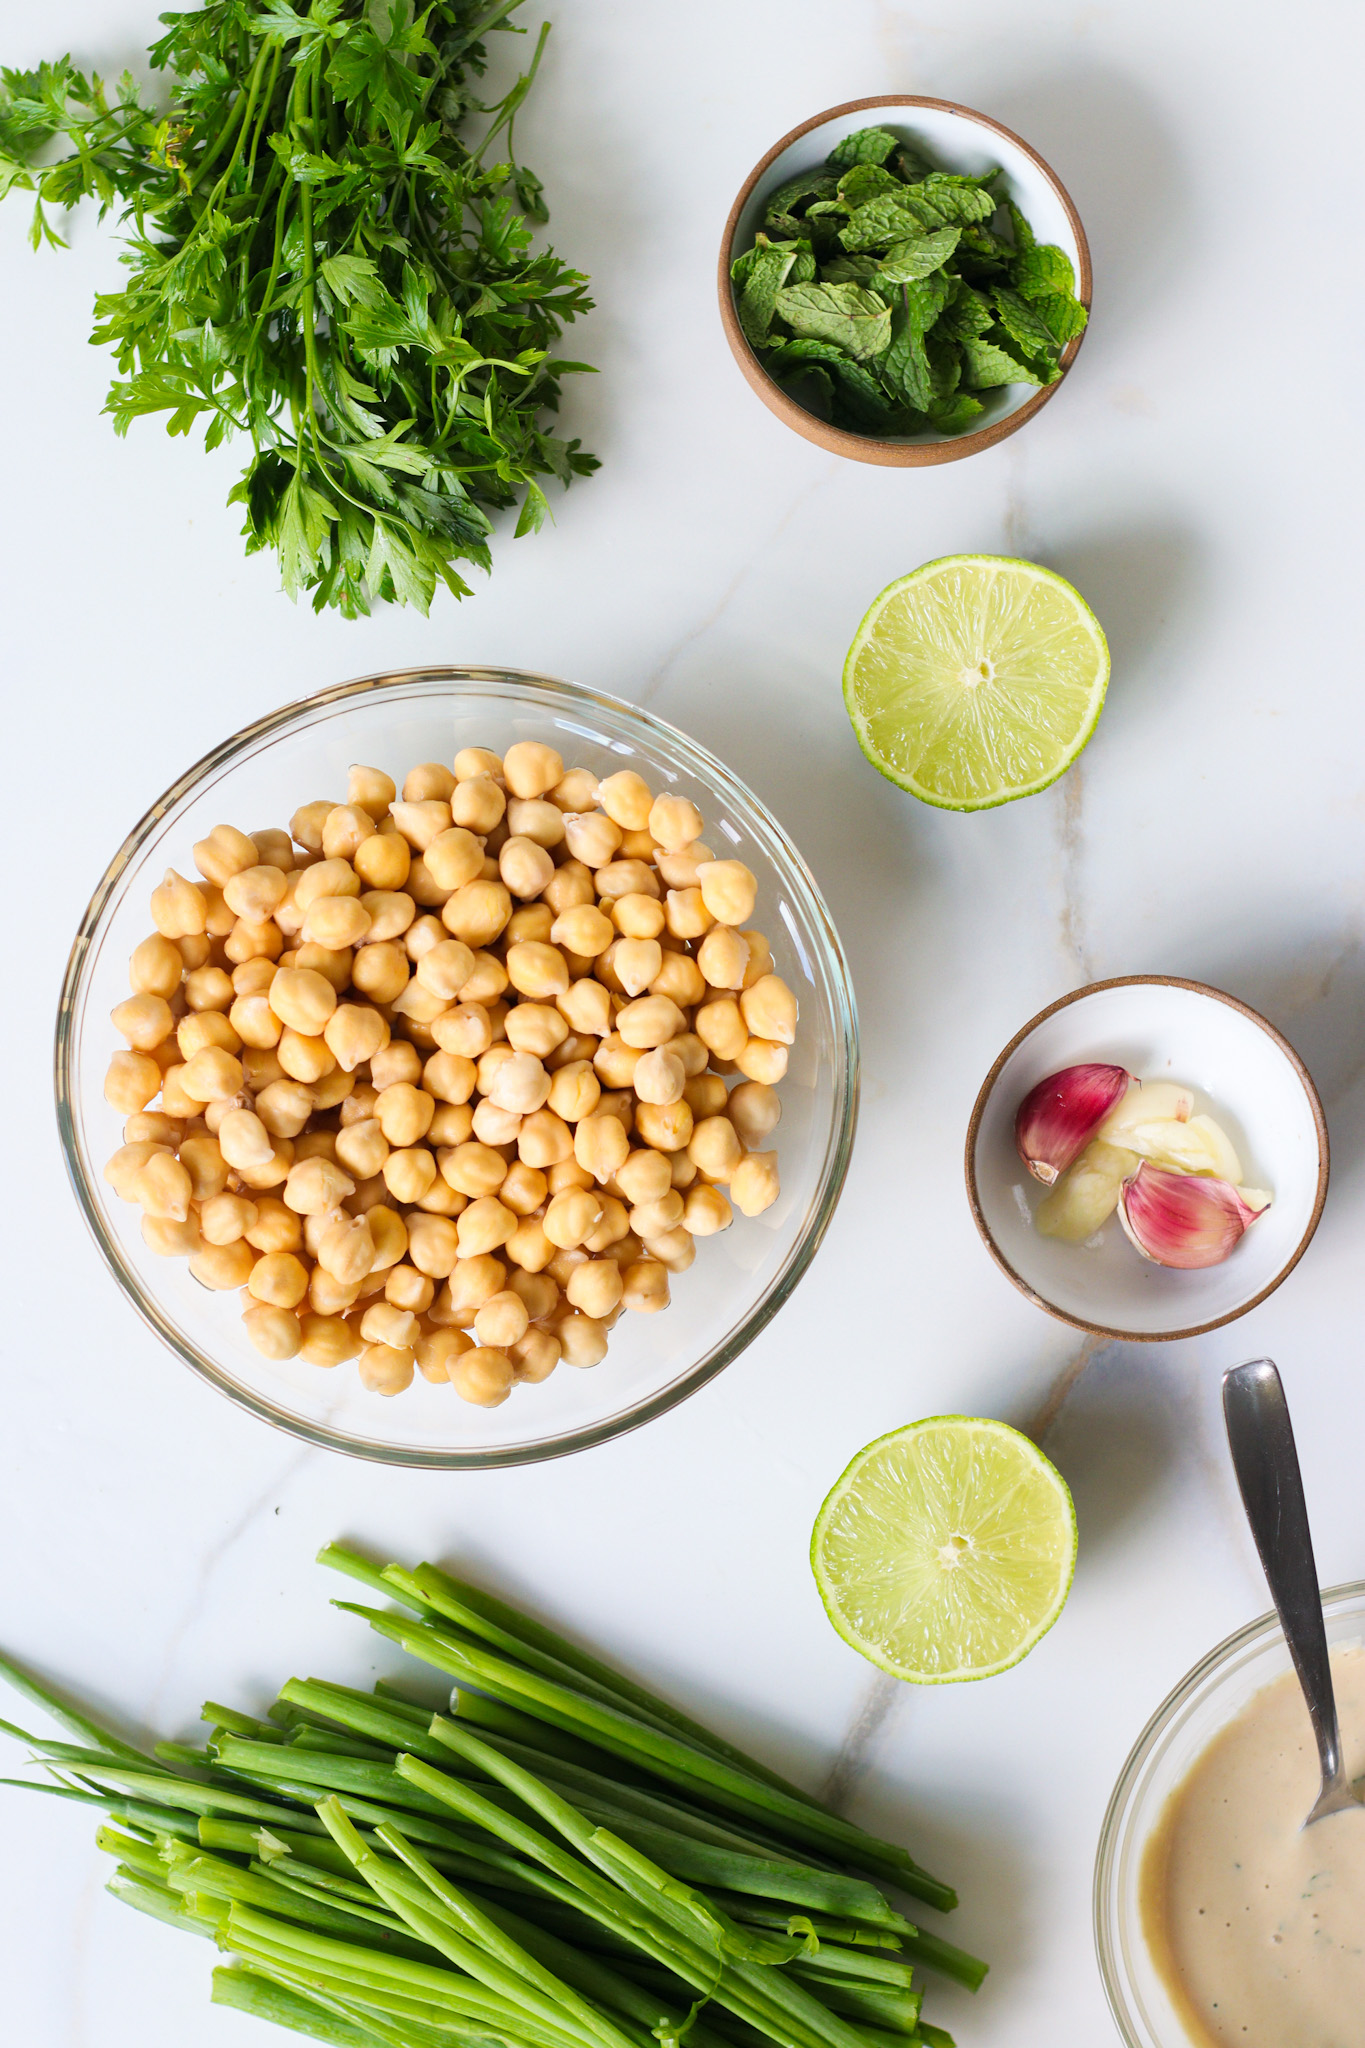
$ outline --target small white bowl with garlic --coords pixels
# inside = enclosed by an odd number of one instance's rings
[[[1097,983],[1064,997],[1030,1020],[996,1059],[977,1097],[966,1141],[966,1179],[973,1218],[996,1262],[1025,1295],[1050,1313],[1092,1334],[1140,1342],[1197,1336],[1245,1314],[1278,1286],[1297,1263],[1315,1231],[1328,1188],[1328,1135],[1318,1091],[1294,1049],[1264,1018],[1239,1000],[1207,985],[1146,975]],[[1160,1264],[1138,1252],[1114,1210],[1080,1242],[1046,1234],[1058,1197],[1027,1167],[1015,1133],[1020,1107],[1046,1079],[1091,1062],[1124,1069],[1191,1125],[1210,1118],[1232,1151],[1255,1216],[1220,1262],[1189,1269]],[[1189,1163],[1198,1174],[1211,1172],[1193,1146]],[[1177,1108],[1176,1090],[1189,1091]]]

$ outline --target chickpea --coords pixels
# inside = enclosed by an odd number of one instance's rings
[[[416,915],[416,905],[412,897],[402,890],[371,888],[355,900],[367,915],[369,922],[364,943],[369,944],[400,940],[411,926]]]
[[[582,1313],[573,1313],[559,1322],[555,1331],[560,1343],[563,1362],[580,1369],[590,1368],[600,1363],[607,1353],[607,1333],[600,1322]]]
[[[411,1312],[397,1308],[385,1299],[377,1302],[366,1310],[360,1322],[360,1336],[366,1343],[385,1345],[395,1349],[415,1347],[419,1334],[418,1318]]]
[[[608,1259],[594,1259],[578,1267],[570,1277],[565,1291],[566,1297],[575,1308],[599,1321],[620,1305],[623,1289],[621,1269],[615,1261]]]
[[[225,957],[235,965],[257,958],[278,959],[284,949],[284,931],[277,921],[267,920],[260,922],[236,919],[222,944]]]
[[[451,800],[451,811],[455,825],[482,836],[489,834],[502,819],[506,808],[506,799],[502,790],[492,778],[485,774],[461,780]]]
[[[343,1200],[355,1191],[355,1184],[348,1174],[333,1161],[321,1156],[313,1155],[295,1161],[286,1176],[283,1200],[296,1213],[306,1216],[320,1215],[338,1207]]]
[[[174,941],[187,974],[191,974],[209,964],[212,950],[212,941],[206,932],[182,936]]]
[[[634,939],[657,939],[665,928],[665,912],[663,904],[657,897],[641,892],[629,892],[613,900],[610,919],[618,932],[624,937]]]
[[[789,1057],[786,1045],[758,1037],[749,1037],[735,1058],[736,1067],[747,1079],[767,1085],[772,1085],[781,1080],[786,1072]]]
[[[560,996],[567,992],[570,979],[566,962],[561,951],[554,945],[532,941],[525,941],[509,946],[506,958],[506,969],[512,985],[519,993],[537,1001]]]
[[[656,1105],[644,1102],[638,1104],[635,1114],[636,1129],[644,1145],[669,1154],[685,1149],[693,1132],[693,1114],[684,1099],[670,1105]]]
[[[256,1223],[259,1213],[258,1205],[236,1193],[219,1192],[203,1201],[199,1219],[201,1233],[207,1244],[224,1246],[244,1239],[248,1230]]]
[[[468,1200],[450,1187],[440,1175],[438,1160],[438,1171],[426,1193],[420,1197],[415,1207],[424,1215],[452,1221],[462,1212]]]
[[[631,1091],[625,1088],[617,1090],[604,1090],[599,1099],[597,1114],[615,1119],[629,1137],[634,1127],[634,1115],[636,1099]]]
[[[483,1005],[466,1001],[446,1011],[433,1024],[433,1035],[439,1048],[450,1056],[472,1060],[479,1058],[493,1042],[488,1012]]]
[[[753,1217],[763,1212],[775,1202],[780,1191],[776,1152],[749,1153],[737,1166],[730,1179],[730,1201],[745,1217]]]
[[[368,1391],[391,1397],[406,1390],[414,1377],[415,1353],[411,1347],[393,1347],[380,1343],[370,1343],[360,1352],[357,1370],[361,1381]]]
[[[484,777],[500,784],[503,776],[503,762],[501,756],[489,749],[471,746],[459,749],[454,758],[453,766],[457,783],[463,783],[473,778]]]
[[[444,1104],[458,1106],[467,1104],[475,1089],[477,1070],[473,1061],[463,1055],[437,1050],[426,1062],[422,1070],[423,1090],[432,1098],[434,1105]]]
[[[629,1154],[629,1139],[620,1121],[610,1114],[595,1113],[580,1120],[574,1131],[574,1155],[579,1165],[592,1174],[600,1185],[614,1176]]]
[[[586,768],[570,769],[548,794],[551,801],[563,812],[589,812],[599,803],[600,787],[596,777]]]
[[[350,948],[332,949],[307,940],[296,947],[289,958],[282,954],[278,965],[316,972],[329,983],[339,997],[350,985],[353,952]]]
[[[609,1032],[611,1024],[611,1006],[608,991],[600,982],[584,979],[574,982],[562,995],[556,996],[556,1006],[575,1032],[601,1038]]]
[[[440,885],[428,867],[423,856],[417,854],[411,858],[405,888],[416,904],[435,910],[441,910],[452,892]]]
[[[368,811],[357,805],[348,803],[334,808],[324,820],[321,851],[326,859],[338,858],[351,861],[361,845],[369,838],[375,835],[375,821]]]
[[[339,952],[363,943],[370,933],[371,917],[360,898],[353,896],[324,897],[315,898],[307,911],[302,928],[302,936],[306,943],[318,945],[329,951]]]
[[[223,900],[236,918],[255,925],[271,919],[289,891],[289,877],[277,866],[257,862],[230,876],[222,887]]]
[[[550,1110],[566,1123],[575,1123],[592,1114],[600,1098],[601,1085],[590,1064],[580,1060],[557,1070],[552,1078],[548,1102]]]
[[[437,835],[428,845],[423,856],[424,867],[435,885],[449,895],[479,877],[483,871],[484,850],[479,838],[461,826],[450,826]]]
[[[728,989],[742,989],[749,956],[748,941],[731,926],[717,925],[702,940],[697,953],[697,964],[708,984],[713,988]]]
[[[456,1224],[460,1257],[464,1259],[491,1253],[506,1244],[518,1226],[519,1218],[491,1193],[474,1199],[459,1217]]]
[[[316,863],[292,878],[289,893],[275,913],[278,922],[280,912],[292,898],[292,908],[298,919],[297,929],[301,929],[303,920],[318,899],[334,897],[352,897],[358,899],[361,893],[360,879],[349,862],[339,857]]]
[[[155,932],[136,947],[129,960],[129,981],[135,994],[148,994],[170,999],[180,987],[184,964],[181,954],[171,940]]]
[[[305,1314],[300,1318],[302,1337],[299,1353],[307,1362],[320,1367],[333,1368],[357,1355],[361,1347],[356,1335],[339,1315]]]
[[[623,991],[629,997],[639,997],[650,985],[662,966],[662,951],[657,940],[620,938],[615,942],[606,957]]]
[[[206,1244],[189,1258],[189,1272],[201,1284],[214,1291],[230,1291],[247,1286],[256,1261],[252,1250],[244,1241],[238,1240],[225,1245]]]
[[[253,997],[265,993],[277,970],[277,966],[266,958],[260,957],[235,966],[230,977],[231,985],[235,996],[241,998]]]
[[[132,1180],[132,1194],[148,1216],[183,1223],[189,1218],[193,1190],[190,1173],[169,1151],[156,1150]]]
[[[544,1232],[542,1218],[532,1215],[520,1219],[516,1230],[505,1246],[506,1255],[516,1268],[527,1274],[540,1274],[555,1255],[557,1249]]]
[[[435,1101],[432,1095],[408,1081],[398,1081],[381,1089],[375,1107],[376,1117],[385,1138],[391,1147],[400,1148],[415,1146],[429,1130],[435,1108]]]
[[[473,949],[485,947],[498,938],[507,925],[512,909],[510,894],[500,881],[474,880],[457,889],[444,904],[441,915],[447,931]]]
[[[749,1031],[754,1037],[774,1041],[788,1047],[795,1042],[798,1006],[796,997],[787,984],[775,974],[769,973],[746,987],[740,999],[741,1012]]]
[[[179,1081],[182,1092],[198,1103],[229,1100],[241,1092],[243,1085],[243,1070],[239,1060],[220,1046],[208,1045],[193,1055],[179,1072]]]
[[[598,787],[597,799],[607,816],[625,831],[639,831],[648,824],[652,794],[642,777],[633,770],[621,770],[604,779]]]
[[[322,1034],[324,1041],[340,1069],[349,1076],[387,1046],[391,1028],[379,1012],[367,1005],[344,1003],[338,1007],[327,1021]]]
[[[737,1001],[725,995],[700,1006],[695,1015],[695,1032],[707,1049],[717,1058],[734,1059],[747,1043],[749,1034]]]
[[[174,1028],[174,1018],[169,1003],[161,996],[144,992],[132,996],[117,1004],[111,1012],[111,1020],[134,1051],[149,1052],[164,1041]]]
[[[503,882],[513,896],[528,900],[538,896],[554,873],[554,863],[549,853],[533,840],[522,836],[511,836],[504,843],[497,856],[499,873]]]
[[[595,958],[607,951],[616,937],[615,929],[610,919],[592,903],[581,903],[567,908],[556,917],[552,925],[550,936],[554,944],[582,958]]]
[[[205,1134],[186,1137],[180,1146],[180,1162],[190,1178],[192,1200],[202,1203],[220,1194],[227,1184],[229,1169],[215,1136]]]
[[[710,1059],[709,1051],[695,1032],[684,1031],[669,1042],[667,1049],[682,1064],[685,1075],[689,1081],[706,1073]]]
[[[481,1345],[462,1353],[450,1361],[448,1371],[451,1382],[462,1399],[474,1405],[494,1408],[506,1400],[514,1383],[515,1374],[511,1359],[501,1350]]]
[[[630,1228],[643,1240],[651,1240],[665,1235],[683,1221],[685,1204],[682,1195],[671,1187],[664,1195],[648,1203],[635,1206],[629,1213]]]
[[[258,863],[257,849],[247,835],[228,825],[220,825],[213,828],[207,837],[193,846],[193,855],[196,866],[207,881],[221,889],[233,875]]]
[[[253,1265],[247,1287],[254,1300],[267,1305],[287,1309],[295,1308],[303,1299],[308,1289],[308,1270],[292,1252],[263,1254]]]
[[[510,1347],[508,1355],[512,1363],[516,1384],[537,1384],[548,1378],[559,1362],[561,1355],[560,1341],[547,1330],[529,1329],[523,1337]]]
[[[281,1307],[259,1305],[245,1311],[241,1319],[247,1335],[257,1351],[272,1361],[284,1361],[297,1355],[301,1347],[303,1333],[299,1318],[289,1310]]]
[[[298,1217],[275,1197],[266,1195],[253,1204],[257,1212],[255,1220],[243,1233],[246,1241],[259,1251],[270,1253],[297,1250],[302,1244],[302,1226]]]
[[[518,1154],[522,1163],[538,1170],[553,1168],[573,1154],[573,1136],[564,1120],[549,1106],[527,1116],[522,1120],[517,1133]]]
[[[202,890],[206,905],[206,935],[210,940],[226,938],[236,921],[234,915],[227,907],[220,889],[206,883]],[[194,943],[191,938],[177,942],[180,947]]]
[[[176,1041],[182,1060],[188,1062],[204,1049],[217,1047],[232,1054],[240,1050],[241,1041],[227,1017],[216,1011],[193,1012],[181,1019],[176,1028]]]
[[[487,1254],[472,1254],[459,1257],[448,1282],[448,1302],[457,1322],[463,1325],[471,1325],[480,1308],[506,1286],[507,1270],[502,1260]]]
[[[479,1308],[474,1321],[474,1332],[478,1345],[506,1351],[526,1334],[529,1323],[527,1307],[518,1293],[509,1289],[493,1295]]]
[[[119,1051],[112,1056],[105,1077],[104,1096],[109,1105],[125,1115],[142,1110],[161,1090],[163,1077],[160,1068],[150,1054],[137,1051]]]
[[[389,1270],[384,1288],[385,1302],[398,1309],[417,1315],[423,1314],[432,1304],[436,1290],[436,1283],[411,1265],[400,1263]]]
[[[203,1241],[195,1218],[192,1214],[183,1220],[159,1217],[144,1212],[141,1224],[141,1235],[148,1248],[157,1256],[178,1257],[192,1257],[202,1249]]]
[[[166,1048],[165,1043],[152,1054],[117,1054],[114,1059],[145,1061],[160,1077],[162,1108],[165,1113],[183,1119],[195,1118],[203,1114],[204,1105],[184,1092],[179,1084],[179,1077],[183,1071],[183,1064],[172,1064],[163,1068],[159,1062]],[[130,1097],[125,1101],[112,1101],[110,1105],[131,1113],[136,1106]],[[106,1100],[111,1100],[106,1077]]]
[[[483,950],[475,950],[475,971],[460,994],[464,1003],[477,1003],[486,1007],[495,1003],[508,986],[508,977],[505,967],[493,954]]]
[[[635,1092],[640,1099],[658,1105],[667,1105],[678,1102],[684,1096],[686,1077],[682,1063],[667,1048],[657,1048],[643,1054],[636,1065],[632,1079]]]
[[[359,1283],[373,1270],[376,1248],[371,1227],[367,1218],[329,1211],[322,1213],[314,1253],[319,1266],[333,1279],[347,1286]]]
[[[597,1196],[582,1189],[572,1189],[555,1195],[549,1204],[542,1222],[543,1234],[556,1249],[569,1250],[577,1248],[596,1227],[602,1216],[601,1202]]]
[[[142,1169],[153,1156],[169,1148],[157,1139],[129,1139],[105,1164],[102,1175],[121,1200],[131,1202],[136,1200],[136,1180]],[[131,1128],[132,1122],[142,1120],[133,1118],[125,1129]]]
[[[602,811],[583,813],[565,813],[565,838],[572,858],[588,869],[599,870],[610,862],[621,845],[621,827]]]
[[[733,1211],[730,1203],[716,1186],[701,1185],[691,1189],[686,1197],[682,1221],[686,1229],[694,1238],[708,1236],[727,1229],[733,1220]]]
[[[401,994],[409,979],[409,965],[402,948],[394,943],[377,943],[364,946],[356,955],[352,972],[352,980],[356,989],[376,1003],[392,1003]]]
[[[423,854],[439,835],[451,829],[452,815],[450,803],[446,800],[431,798],[396,802],[391,806],[390,815],[400,835],[416,853]]]
[[[517,1144],[524,1119],[520,1113],[506,1110],[485,1098],[476,1105],[472,1120],[472,1135],[478,1142],[494,1147],[505,1147]]]
[[[430,1383],[443,1384],[449,1383],[449,1370],[453,1362],[472,1347],[469,1339],[464,1332],[457,1329],[446,1328],[432,1331],[419,1337],[416,1347],[417,1368]]]
[[[357,847],[351,860],[358,878],[369,891],[394,892],[403,890],[409,878],[413,855],[407,842],[397,831],[380,831],[363,840]]]
[[[150,905],[153,922],[160,934],[171,940],[205,933],[207,918],[207,906],[202,890],[169,867],[162,882],[151,893]]]
[[[419,1145],[392,1150],[383,1164],[381,1174],[387,1188],[395,1200],[404,1203],[418,1203],[429,1191],[436,1177],[437,1169],[434,1154],[425,1147]]]
[[[669,1161],[662,1153],[648,1149],[639,1149],[631,1152],[616,1174],[616,1183],[624,1197],[633,1204],[639,1205],[657,1202],[666,1194],[671,1184]]]
[[[583,907],[596,907],[596,894],[592,870],[582,863],[570,858],[558,867],[543,893],[542,899],[551,910],[556,919],[571,910]]]
[[[643,1258],[628,1265],[623,1272],[622,1304],[626,1309],[641,1313],[655,1313],[669,1307],[669,1270],[659,1260]]]
[[[335,806],[334,800],[319,799],[300,806],[290,818],[289,829],[293,841],[315,855],[321,853],[322,833],[326,818]]]
[[[746,1080],[730,1091],[728,1113],[746,1147],[756,1150],[777,1125],[781,1115],[781,1102],[774,1088],[758,1081]]]
[[[605,1252],[612,1246],[618,1244],[629,1232],[629,1219],[625,1205],[613,1195],[603,1194],[599,1197],[600,1215],[597,1224],[584,1240],[584,1249],[593,1254]]]
[[[380,1204],[369,1209],[366,1214],[375,1246],[375,1256],[371,1272],[385,1272],[405,1255],[408,1248],[408,1230],[403,1218],[393,1208]]]
[[[241,1043],[260,1049],[268,1049],[278,1044],[284,1027],[269,1005],[268,998],[264,993],[236,997],[228,1012],[228,1020]]]
[[[686,941],[700,938],[710,929],[714,921],[697,887],[680,890],[669,890],[665,898],[666,929],[675,939]]]
[[[545,851],[563,844],[565,836],[563,813],[555,804],[544,799],[514,799],[507,805],[506,822],[511,839],[526,839]]]
[[[260,1189],[283,1185],[293,1162],[293,1142],[288,1139],[274,1138],[270,1160],[255,1166],[234,1168],[236,1176],[242,1186],[253,1189]]]
[[[564,763],[556,750],[542,743],[526,741],[514,744],[503,758],[503,773],[508,788],[514,797],[528,799],[541,797],[560,782],[564,774]]]
[[[500,1108],[522,1115],[530,1114],[546,1105],[551,1089],[551,1081],[541,1061],[532,1054],[511,1051],[506,1059],[500,1062],[487,1087],[488,1099]]]
[[[671,1272],[679,1273],[688,1269],[695,1260],[695,1244],[690,1232],[680,1225],[658,1237],[644,1240],[647,1255],[661,1263]]]
[[[643,1050],[661,1047],[686,1028],[686,1020],[679,1008],[666,997],[643,996],[625,1005],[616,1017],[616,1031],[626,1046]]]
[[[704,1118],[695,1125],[687,1149],[689,1158],[711,1180],[727,1183],[745,1154],[733,1125],[725,1115],[716,1114]]]
[[[304,1130],[313,1111],[313,1099],[311,1089],[299,1081],[287,1079],[267,1085],[256,1097],[256,1115],[273,1137],[295,1137]]]
[[[703,829],[703,820],[696,806],[680,796],[664,793],[654,800],[647,820],[648,828],[654,839],[665,852],[680,852],[699,838]]]
[[[348,773],[347,805],[361,807],[375,822],[384,817],[397,795],[396,785],[388,774],[375,767],[353,764]]]
[[[186,1134],[186,1129],[181,1120],[173,1118],[156,1109],[133,1113],[123,1124],[123,1138],[125,1144],[149,1142],[175,1149]]]
[[[428,801],[450,802],[457,781],[453,772],[442,763],[432,761],[419,764],[409,771],[402,786],[402,796],[405,803],[412,804]]]
[[[276,1050],[281,1065],[287,1076],[307,1086],[320,1082],[335,1070],[336,1062],[324,1038],[307,1036],[286,1026]]]
[[[253,1111],[238,1109],[229,1113],[220,1126],[217,1135],[223,1157],[231,1167],[238,1169],[263,1166],[273,1154],[272,1135],[261,1117]]]
[[[530,1054],[544,1060],[567,1040],[569,1033],[568,1024],[556,1007],[523,1000],[507,1013],[505,1024],[508,1041],[518,1053]]]
[[[726,1111],[728,1099],[725,1081],[722,1077],[710,1074],[703,1074],[686,1082],[683,1095],[693,1113],[695,1124]]]

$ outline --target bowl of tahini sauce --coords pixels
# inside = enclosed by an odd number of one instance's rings
[[[1097,1857],[1094,1906],[1098,1959],[1114,2018],[1127,2048],[1361,2048],[1365,2041],[1365,1808],[1302,1827],[1320,1785],[1318,1760],[1308,1716],[1277,1619],[1269,1614],[1218,1645],[1162,1704],[1135,1746],[1111,1799]],[[1365,1777],[1365,1582],[1325,1593],[1324,1609],[1346,1766],[1351,1777]]]

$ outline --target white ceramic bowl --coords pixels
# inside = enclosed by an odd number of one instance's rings
[[[1091,985],[1058,1001],[1028,1022],[995,1061],[976,1100],[967,1138],[966,1175],[973,1216],[1001,1270],[1037,1305],[1079,1328],[1108,1337],[1152,1341],[1200,1335],[1247,1312],[1283,1282],[1311,1240],[1325,1200],[1329,1163],[1326,1123],[1317,1090],[1293,1048],[1262,1016],[1228,994],[1197,983],[1161,977],[1129,977]],[[1128,1241],[1116,1217],[1103,1227],[1097,1246],[1073,1246],[1037,1234],[1030,1216],[1043,1191],[1027,1172],[1014,1142],[1017,1105],[1037,1082],[1070,1065],[1090,1061],[1120,1063],[1143,1080],[1171,1079],[1192,1085],[1222,1123],[1240,1154],[1247,1184],[1269,1190],[1274,1200],[1221,1265],[1188,1272],[1164,1268],[1144,1260]]]
[[[764,216],[768,195],[789,179],[818,169],[839,141],[865,127],[884,126],[947,172],[975,176],[997,167],[1005,174],[997,190],[1018,205],[1040,243],[1059,246],[1071,261],[1079,300],[1090,308],[1092,275],[1088,246],[1079,215],[1059,177],[1027,142],[987,115],[953,102],[916,96],[890,95],[856,100],[815,115],[781,138],[756,165],[735,199],[723,234],[718,281],[721,317],[732,352],[747,381],[772,412],[805,438],[833,452],[882,466],[924,466],[958,459],[990,447],[1023,425],[1055,394],[1077,354],[1085,332],[1068,343],[1061,356],[1062,378],[1045,388],[1019,383],[980,393],[985,409],[971,432],[948,437],[932,430],[907,439],[886,439],[840,430],[805,410],[772,378],[744,336],[734,306],[730,270],[733,259],[751,246]]]
[[[1142,1922],[1142,1865],[1146,1845],[1160,1821],[1167,1800],[1214,1737],[1247,1706],[1256,1693],[1291,1670],[1291,1660],[1277,1616],[1267,1613],[1221,1643],[1187,1675],[1155,1712],[1126,1762],[1105,1817],[1097,1856],[1093,1899],[1095,1935],[1101,1976],[1124,2048],[1195,2048],[1192,2038],[1169,1996],[1145,1938]],[[1322,1604],[1329,1644],[1358,1642],[1365,1631],[1365,1584],[1355,1583],[1325,1591]]]

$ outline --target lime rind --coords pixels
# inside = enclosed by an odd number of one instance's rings
[[[1095,615],[1072,585],[1048,569],[1013,558],[960,554],[937,559],[896,580],[880,593],[861,622],[845,663],[842,681],[846,706],[859,746],[872,765],[900,788],[939,808],[968,811],[989,808],[1040,792],[1067,771],[1090,740],[1102,710],[1110,671],[1107,643]]]
[[[960,1416],[936,1416],[891,1432],[859,1451],[823,1503],[812,1534],[811,1565],[826,1613],[839,1635],[870,1662],[908,1683],[941,1684],[986,1678],[1017,1664],[1054,1624],[1067,1599],[1074,1574],[1077,1542],[1074,1506],[1062,1475],[1030,1440],[1003,1422]],[[944,1569],[944,1550],[959,1545],[955,1565]]]

